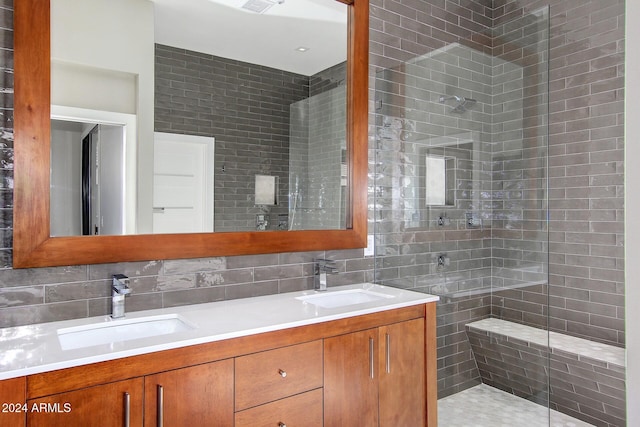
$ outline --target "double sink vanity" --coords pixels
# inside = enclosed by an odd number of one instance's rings
[[[435,426],[436,405],[435,296],[366,283],[332,288],[325,292],[307,291],[131,313],[118,320],[105,316],[2,329],[4,354],[0,362],[0,395],[2,406],[0,425],[55,426],[168,426],[172,425],[245,426]]]

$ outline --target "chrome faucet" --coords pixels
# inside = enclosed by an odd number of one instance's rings
[[[111,289],[112,293],[112,312],[111,317],[115,319],[125,317],[125,296],[131,293],[131,289],[129,287],[129,279],[127,276],[120,274],[112,275],[112,285]]]
[[[314,289],[318,291],[327,291],[327,274],[334,274],[338,273],[338,269],[336,267],[335,261],[331,260],[323,259],[315,259],[314,262],[315,263],[314,270]]]

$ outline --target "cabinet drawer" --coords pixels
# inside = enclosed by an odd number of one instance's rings
[[[311,342],[249,355],[236,358],[235,385],[236,394],[235,409],[239,411],[307,391],[322,387],[323,383],[322,346],[322,341]]]
[[[321,427],[323,424],[323,394],[321,389],[317,389],[312,391],[266,404],[236,413],[235,416],[235,427],[275,427],[279,426],[284,427]]]

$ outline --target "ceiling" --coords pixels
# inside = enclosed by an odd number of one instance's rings
[[[347,52],[347,6],[335,0],[286,0],[281,4],[275,4],[262,15],[240,8],[248,0],[152,0],[155,8],[155,41],[158,43],[280,69],[305,75],[311,75],[345,61]],[[309,48],[306,52],[296,51],[300,47]]]

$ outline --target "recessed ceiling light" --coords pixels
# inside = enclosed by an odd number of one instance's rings
[[[301,52],[305,52],[309,50],[310,48],[302,46],[299,47],[294,50]]]

